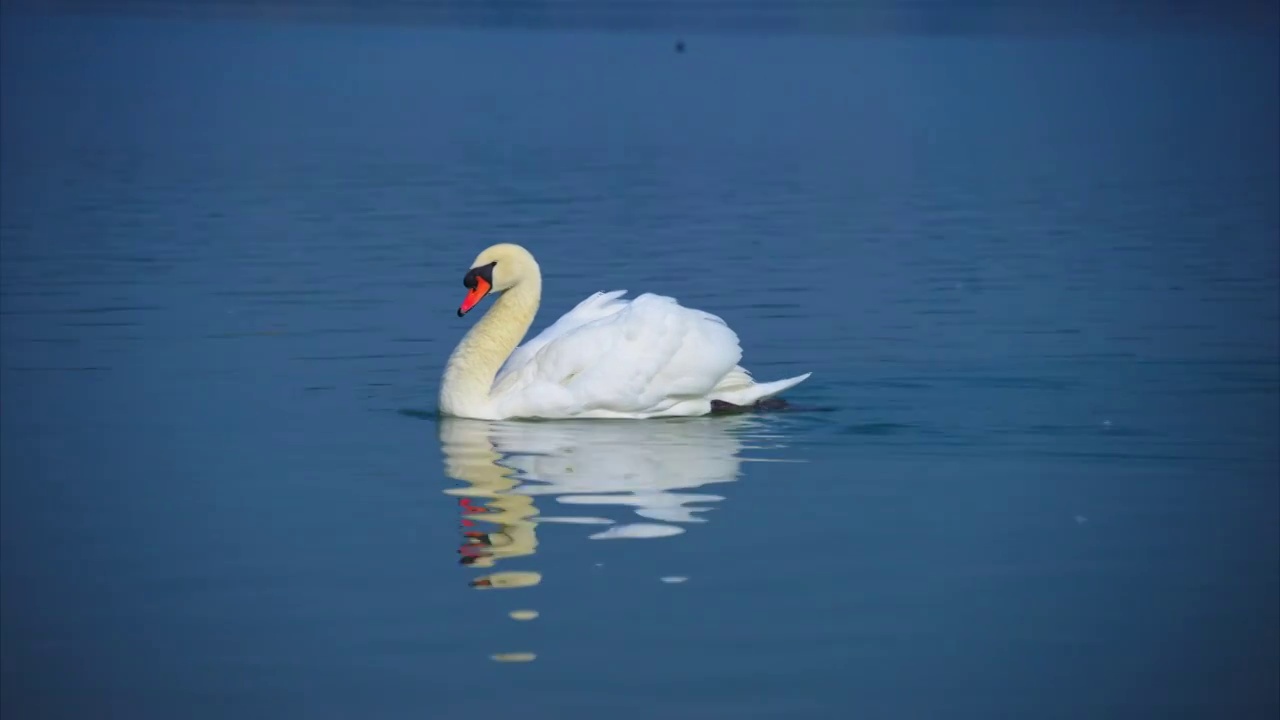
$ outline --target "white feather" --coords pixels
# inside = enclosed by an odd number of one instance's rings
[[[673,298],[645,293],[630,301],[619,299],[625,290],[591,296],[513,354],[495,383],[491,398],[500,417],[650,417],[709,413],[712,398],[745,406],[804,380],[808,375],[786,381],[774,393],[752,381],[748,373],[737,365],[743,354],[737,336],[720,317],[682,306]]]
[[[499,299],[456,348],[447,364],[441,388],[441,411],[446,415],[484,419],[531,418],[634,418],[705,415],[716,400],[744,406],[778,394],[808,378],[809,374],[767,383],[756,383],[739,362],[743,356],[738,337],[719,316],[682,306],[673,298],[647,293],[626,301],[623,290],[593,294],[522,346],[516,347],[536,313],[541,297],[541,273],[532,255],[518,245],[500,244],[484,250],[471,267],[477,272],[483,270]]]

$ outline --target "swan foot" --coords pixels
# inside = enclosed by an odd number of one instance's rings
[[[788,409],[789,405],[786,400],[779,398],[766,398],[749,405],[738,405],[719,400],[711,400],[711,414],[735,414],[753,412],[775,411]]]

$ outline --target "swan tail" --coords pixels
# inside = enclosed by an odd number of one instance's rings
[[[739,406],[745,406],[773,397],[794,387],[809,378],[812,372],[790,378],[764,383],[755,383],[745,369],[739,367],[730,372],[717,386],[711,394],[713,399]]]

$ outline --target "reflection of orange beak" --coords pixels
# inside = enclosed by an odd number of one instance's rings
[[[482,277],[476,277],[476,287],[471,289],[459,308],[457,312],[458,316],[462,317],[476,305],[491,289],[491,285]]]

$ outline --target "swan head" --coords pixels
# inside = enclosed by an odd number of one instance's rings
[[[488,294],[492,292],[501,293],[514,287],[539,269],[532,255],[524,248],[515,244],[503,243],[491,246],[480,253],[473,262],[464,277],[464,286],[468,289],[468,293],[458,310],[457,316],[461,317],[473,308]]]

